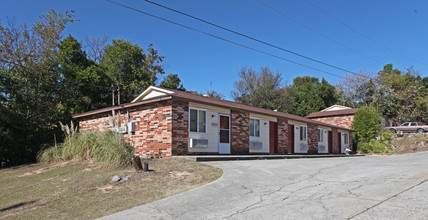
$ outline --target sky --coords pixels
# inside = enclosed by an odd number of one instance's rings
[[[392,63],[395,67],[403,71],[412,66],[423,78],[428,72],[428,1],[420,0],[393,1],[365,0],[303,0],[299,1],[283,0],[218,0],[214,1],[194,0],[151,0],[157,3],[194,16],[295,53],[356,73],[361,71],[376,73],[381,70],[385,64]],[[110,40],[119,38],[131,41],[145,49],[151,42],[160,55],[165,56],[165,74],[174,73],[178,74],[184,86],[188,90],[203,92],[213,89],[221,93],[228,99],[232,99],[231,92],[238,77],[238,73],[243,67],[258,69],[266,65],[273,71],[281,73],[284,84],[290,85],[294,78],[300,76],[311,76],[325,79],[334,85],[340,83],[345,72],[242,37],[140,0],[118,0],[116,1],[145,12],[200,30],[263,52],[258,52],[169,23],[119,6],[104,0],[16,0],[10,1],[0,0],[0,17],[2,24],[6,25],[7,18],[15,18],[17,23],[31,25],[37,17],[52,9],[60,11],[74,10],[78,21],[68,26],[63,36],[70,34],[83,43],[86,36],[108,36]],[[284,61],[284,59],[305,65],[311,68]],[[277,57],[270,56],[263,53],[271,54]]]

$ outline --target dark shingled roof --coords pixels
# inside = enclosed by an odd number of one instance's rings
[[[217,99],[196,94],[175,90],[163,88],[161,89],[167,90],[173,92],[173,93],[165,95],[142,101],[136,101],[138,102],[124,104],[120,106],[114,107],[110,107],[92,111],[72,116],[75,118],[79,118],[91,115],[110,111],[113,109],[121,109],[139,105],[161,101],[171,99],[178,99],[200,103],[210,105],[228,108],[235,110],[239,110],[271,116],[277,117],[281,117],[289,120],[293,120],[312,124],[341,129],[350,131],[354,131],[353,130],[329,124],[317,121],[307,118],[281,112],[274,111],[262,108],[247,105],[229,101]]]
[[[327,117],[336,116],[347,115],[351,115],[355,114],[356,110],[355,108],[350,108],[352,109],[337,110],[331,111],[315,112],[310,114],[305,117],[310,118],[314,118]]]

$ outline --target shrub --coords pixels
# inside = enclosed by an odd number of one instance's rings
[[[356,130],[356,139],[361,142],[367,143],[372,140],[378,135],[381,130],[381,117],[378,112],[374,108],[370,107],[362,107],[357,110],[354,117],[354,121],[352,125],[352,129]]]
[[[390,150],[391,152],[393,146],[391,140],[391,135],[390,131],[384,131],[386,132],[381,132],[378,138],[380,140],[377,140],[373,139],[368,142],[366,142],[360,143],[358,149],[360,153],[390,153]]]
[[[63,143],[48,148],[39,152],[38,157],[38,161],[49,162],[63,160],[67,161],[75,159],[82,160],[86,160],[93,159],[106,165],[113,167],[117,167],[129,164],[131,158],[133,154],[132,149],[126,145],[126,143],[121,139],[121,135],[110,130],[102,132],[92,132],[86,131],[78,133],[68,133]]]

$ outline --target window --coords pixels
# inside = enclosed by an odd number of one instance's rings
[[[250,136],[253,137],[260,137],[260,120],[258,119],[250,119]]]
[[[307,139],[307,127],[305,126],[300,126],[300,141],[306,141]]]
[[[408,126],[410,124],[408,123],[404,123],[400,126]]]
[[[323,129],[318,129],[318,142],[322,143],[324,138],[322,137],[324,137],[323,133]]]
[[[190,121],[189,125],[190,124],[189,128],[190,132],[194,132],[205,133],[206,131],[206,111],[204,110],[190,109],[189,115]]]
[[[344,133],[344,144],[349,144],[349,137],[348,133]]]
[[[417,123],[412,122],[410,126],[418,126]]]

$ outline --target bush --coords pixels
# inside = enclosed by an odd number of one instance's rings
[[[360,153],[390,153],[390,150],[391,152],[393,146],[391,140],[391,135],[390,131],[384,131],[386,132],[381,132],[378,138],[380,140],[377,140],[373,139],[368,142],[362,143],[360,143],[358,149]]]
[[[368,143],[372,140],[378,135],[381,130],[381,117],[378,112],[374,108],[370,107],[362,107],[357,110],[355,114],[354,121],[352,125],[352,129],[356,130],[356,139],[360,142]]]
[[[113,131],[95,132],[84,131],[79,133],[68,133],[63,143],[48,148],[39,152],[38,156],[38,160],[44,162],[49,162],[61,160],[67,161],[75,159],[84,160],[93,159],[106,165],[113,167],[123,166],[129,164],[133,153],[132,149],[127,146],[125,142],[121,139],[121,135]]]

